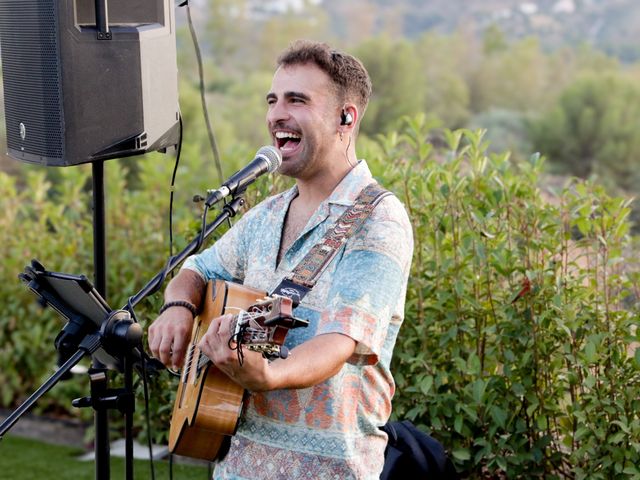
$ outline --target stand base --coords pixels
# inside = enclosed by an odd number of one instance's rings
[[[111,457],[117,457],[126,458],[126,439],[119,439],[114,441],[110,445],[110,449]],[[149,452],[148,445],[143,445],[134,441],[133,444],[133,458],[141,460],[149,460]],[[167,446],[159,445],[153,445],[153,461],[160,460],[167,458],[169,454],[169,450]],[[79,460],[86,461],[94,461],[94,456],[93,452],[88,452],[79,457]]]

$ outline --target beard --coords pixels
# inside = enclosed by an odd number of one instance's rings
[[[294,178],[304,180],[309,178],[314,175],[322,164],[323,158],[326,154],[325,149],[322,145],[319,138],[315,138],[303,135],[301,148],[296,154],[290,157],[283,157],[283,161],[278,171],[280,174]]]

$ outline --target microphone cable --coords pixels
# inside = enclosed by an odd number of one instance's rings
[[[176,158],[172,174],[170,188],[169,212],[168,216],[169,224],[169,256],[173,257],[173,211],[175,187],[175,181],[180,160],[183,140],[183,122],[181,113],[179,113],[179,138],[176,153]],[[171,275],[173,279],[173,271]]]
[[[143,385],[145,413],[145,418],[147,429],[147,444],[149,453],[150,467],[151,480],[155,480],[155,470],[153,453],[152,438],[150,417],[149,408],[149,394],[147,378],[146,362],[143,360],[141,363]]]
[[[210,145],[213,154],[215,165],[219,178],[219,184],[224,181],[221,162],[216,140],[212,129],[207,105],[205,96],[204,77],[202,57],[196,32],[193,24],[189,2],[188,1],[184,4],[186,7],[188,24],[193,43],[197,61],[199,76],[199,81],[201,102]]]

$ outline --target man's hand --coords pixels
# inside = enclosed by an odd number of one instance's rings
[[[172,307],[167,310],[157,318],[149,328],[148,333],[148,344],[153,356],[161,361],[165,366],[177,369],[183,365],[186,351],[191,335],[193,324],[193,315],[189,310],[183,307]]]
[[[187,308],[180,306],[174,306],[164,311],[153,323],[148,330],[148,344],[153,356],[161,361],[165,366],[177,369],[183,365],[186,351],[190,339],[193,326],[193,313]],[[206,284],[200,275],[193,271],[184,268],[171,280],[165,291],[165,303],[176,301],[187,301],[198,308],[202,303]]]
[[[248,390],[254,392],[288,388],[306,388],[324,381],[338,372],[354,351],[356,343],[353,339],[338,333],[325,334],[313,338],[291,350],[290,355],[287,359],[276,359],[270,362],[263,357],[261,353],[251,351],[246,345],[243,350],[243,365],[239,363],[237,350],[231,348],[236,344],[228,345],[232,334],[230,327],[232,315],[225,315],[212,320],[208,329],[198,346],[205,355],[224,373],[234,381]]]
[[[273,388],[269,374],[270,374],[269,362],[258,352],[250,351],[247,346],[243,347],[243,362],[242,366],[238,359],[238,351],[232,348],[237,346],[234,341],[230,346],[232,315],[225,315],[212,320],[207,331],[202,338],[198,346],[205,355],[211,360],[214,365],[234,381],[248,390],[255,392],[269,390]]]

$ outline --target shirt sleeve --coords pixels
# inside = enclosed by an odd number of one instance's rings
[[[398,200],[389,196],[379,205],[360,231],[348,242],[344,253],[335,270],[327,300],[327,307],[322,313],[318,333],[341,333],[354,339],[357,343],[356,350],[349,362],[353,364],[372,365],[377,363],[383,351],[392,348],[400,324],[404,316],[404,304],[413,248],[412,230],[406,213]]]

